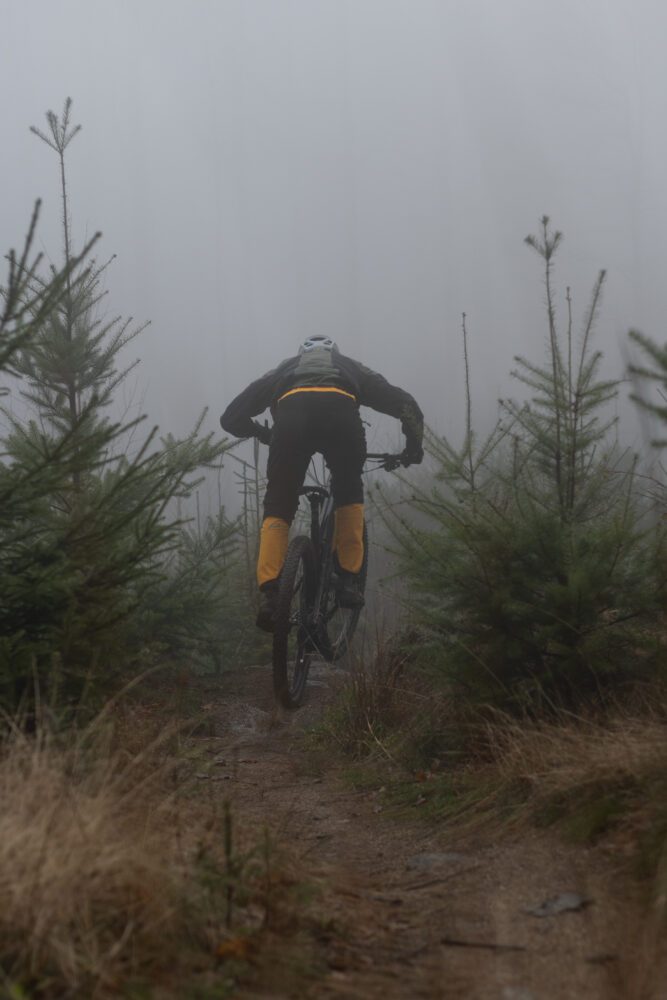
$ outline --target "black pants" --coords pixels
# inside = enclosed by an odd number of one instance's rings
[[[279,517],[291,524],[298,505],[298,492],[303,483],[312,455],[322,453],[332,476],[332,490],[336,507],[363,502],[362,471],[366,454],[365,434],[356,402],[351,398],[338,393],[304,391],[287,397],[277,404],[267,470],[268,481],[264,504],[264,517]]]

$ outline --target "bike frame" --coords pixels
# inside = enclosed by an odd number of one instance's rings
[[[313,641],[317,642],[321,624],[323,601],[330,578],[329,565],[333,560],[333,535],[335,523],[335,513],[334,500],[329,486],[314,485],[302,486],[300,493],[306,497],[310,506],[310,538],[313,548],[317,579],[317,589],[311,611],[310,625],[314,633]],[[378,467],[390,471],[402,464],[402,459],[400,455],[385,453],[368,453],[366,459],[380,463]]]
[[[317,486],[307,486],[302,488],[302,495],[306,496],[311,509],[310,520],[310,539],[313,547],[318,585],[312,609],[312,621],[316,631],[318,629],[325,586],[328,581],[329,574],[325,572],[327,563],[333,556],[334,500],[328,488]]]

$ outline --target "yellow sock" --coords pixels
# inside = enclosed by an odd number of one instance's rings
[[[284,562],[288,544],[289,525],[284,519],[273,517],[266,517],[262,524],[260,535],[260,543],[257,568],[257,581],[259,586],[276,579],[279,575]]]
[[[338,508],[335,513],[335,546],[339,563],[342,569],[348,572],[357,573],[362,569],[364,551],[363,538],[364,516],[364,504],[350,504]]]

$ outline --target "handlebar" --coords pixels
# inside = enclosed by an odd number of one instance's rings
[[[393,471],[401,466],[405,467],[409,464],[405,459],[403,454],[381,453],[367,453],[366,459],[379,462],[378,468],[382,468],[386,471]]]

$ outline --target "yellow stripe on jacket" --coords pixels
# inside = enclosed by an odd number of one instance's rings
[[[336,387],[314,387],[305,386],[301,387],[297,387],[285,393],[276,401],[279,402],[288,397],[298,393],[308,392],[331,393],[337,393],[352,399],[356,402],[356,397],[351,393]]]

